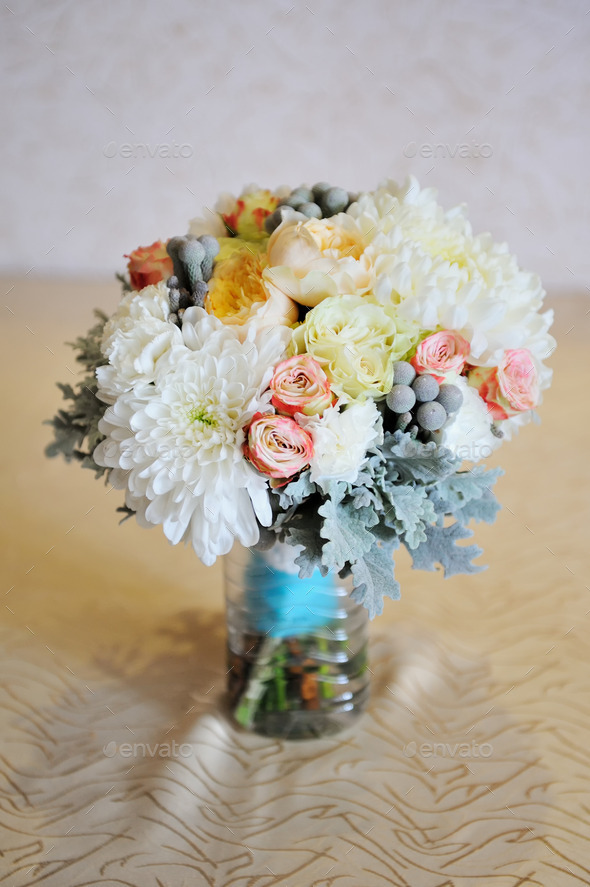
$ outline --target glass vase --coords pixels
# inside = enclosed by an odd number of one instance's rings
[[[234,719],[244,728],[264,735],[292,739],[319,737],[335,733],[352,725],[368,703],[370,673],[367,665],[368,627],[367,611],[350,597],[351,583],[332,573],[323,578],[317,569],[309,579],[300,579],[295,559],[300,551],[295,547],[277,542],[269,550],[261,551],[235,545],[224,561],[227,627],[228,685],[229,706]]]

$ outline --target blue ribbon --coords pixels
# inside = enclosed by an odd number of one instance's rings
[[[273,567],[261,552],[252,549],[244,575],[245,593],[245,604],[248,609],[251,628],[272,637],[283,637],[307,633],[327,625],[335,618],[338,607],[338,597],[335,593],[335,578],[333,573],[323,577],[316,568],[311,578],[300,579],[296,573],[290,573]]]

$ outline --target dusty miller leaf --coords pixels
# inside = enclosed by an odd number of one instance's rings
[[[373,509],[363,507],[356,509],[352,501],[340,502],[327,498],[317,511],[324,518],[321,530],[321,535],[326,541],[323,547],[322,561],[325,566],[338,572],[344,567],[346,563],[357,559],[373,545],[374,536],[369,527],[373,526],[378,520]]]
[[[296,546],[303,546],[303,549],[294,561],[299,567],[299,578],[310,578],[317,568],[323,576],[330,571],[322,562],[322,554],[324,542],[320,535],[321,519],[317,513],[313,515],[301,516],[301,521],[293,520],[286,531],[285,540],[288,544]]]
[[[482,549],[476,545],[460,546],[456,544],[458,540],[472,537],[473,531],[456,522],[447,527],[434,525],[426,528],[426,541],[421,543],[418,548],[411,552],[413,560],[413,569],[421,569],[427,571],[435,571],[437,562],[443,567],[445,578],[462,573],[466,574],[479,572],[486,567],[472,564],[472,560],[482,554]]]
[[[368,507],[373,507],[377,511],[383,511],[383,502],[381,496],[370,486],[365,487],[359,486],[351,489],[350,496],[355,508]]]
[[[456,514],[469,502],[482,498],[486,495],[492,495],[491,488],[502,473],[501,468],[487,469],[479,465],[470,470],[457,472],[442,480],[437,484],[435,490],[436,496],[446,503],[445,514]],[[440,511],[440,506],[436,509]]]
[[[99,477],[110,470],[97,465],[92,458],[92,453],[103,437],[98,428],[98,423],[106,411],[108,405],[97,399],[97,383],[94,375],[96,367],[105,363],[100,347],[102,332],[108,316],[97,311],[98,322],[90,329],[86,336],[80,337],[70,344],[79,352],[75,359],[86,368],[87,374],[75,387],[68,384],[58,384],[65,400],[71,402],[67,408],[59,410],[53,419],[46,422],[54,428],[54,440],[45,448],[46,455],[52,457],[62,454],[67,461],[77,459],[83,467],[92,468]]]
[[[448,450],[439,446],[434,442],[424,443],[414,439],[407,433],[397,431],[392,434],[386,432],[382,451],[386,462],[388,480],[404,483],[415,482],[426,484],[431,484],[443,479],[454,472],[459,460]]]
[[[493,493],[487,490],[483,494],[481,498],[472,500],[466,503],[461,509],[457,510],[454,514],[458,521],[465,525],[472,519],[478,522],[483,521],[490,524],[495,522],[497,514],[501,507]]]
[[[383,544],[374,543],[370,550],[363,555],[356,563],[352,564],[352,571],[355,587],[351,594],[353,599],[367,608],[371,619],[383,612],[384,595],[394,600],[399,599],[401,593],[399,583],[394,576],[394,563],[392,555],[398,543],[396,537],[392,534],[388,544]]]
[[[274,491],[278,497],[281,508],[286,509],[293,506],[300,506],[307,498],[316,493],[317,489],[316,485],[310,479],[311,472],[309,470],[301,473],[298,478],[281,488]]]
[[[387,524],[395,529],[399,535],[404,535],[404,541],[408,548],[415,549],[426,540],[425,526],[434,521],[436,516],[433,504],[427,497],[427,489],[423,486],[401,485],[393,485],[389,497],[391,505],[384,518]]]

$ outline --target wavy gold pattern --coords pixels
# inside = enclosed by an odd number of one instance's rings
[[[222,708],[223,667],[218,655],[197,692],[179,657],[157,661],[126,681],[122,672],[83,694],[66,668],[47,670],[15,657],[2,687],[4,710],[10,715],[1,762],[5,876],[0,881],[11,885],[116,884],[176,887],[191,883],[237,887],[249,885],[411,885],[464,887],[485,876],[487,884],[589,884],[590,875],[580,860],[590,857],[590,830],[583,820],[584,791],[580,784],[576,818],[569,797],[559,801],[562,778],[543,763],[533,731],[517,721],[501,700],[505,693],[482,660],[458,656],[429,636],[394,628],[373,638],[374,696],[369,710],[358,729],[336,738],[300,743],[269,740],[243,733],[228,722]],[[176,726],[162,728],[173,708]],[[571,742],[572,760],[584,753]],[[184,715],[180,710],[189,697],[192,704]]]

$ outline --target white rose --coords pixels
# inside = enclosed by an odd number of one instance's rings
[[[351,404],[342,410],[342,402],[325,410],[321,418],[317,417],[304,418],[299,414],[298,420],[311,434],[314,446],[314,451],[311,461],[311,480],[316,483],[324,490],[328,481],[344,481],[353,484],[361,469],[366,463],[368,449],[383,442],[382,420],[380,412],[371,398]]]
[[[437,442],[450,450],[455,456],[470,462],[478,462],[489,457],[502,441],[491,432],[492,420],[485,403],[474,388],[468,384],[464,377],[458,377],[453,383],[460,389],[463,395],[463,402],[458,412],[450,417],[436,437]]]

